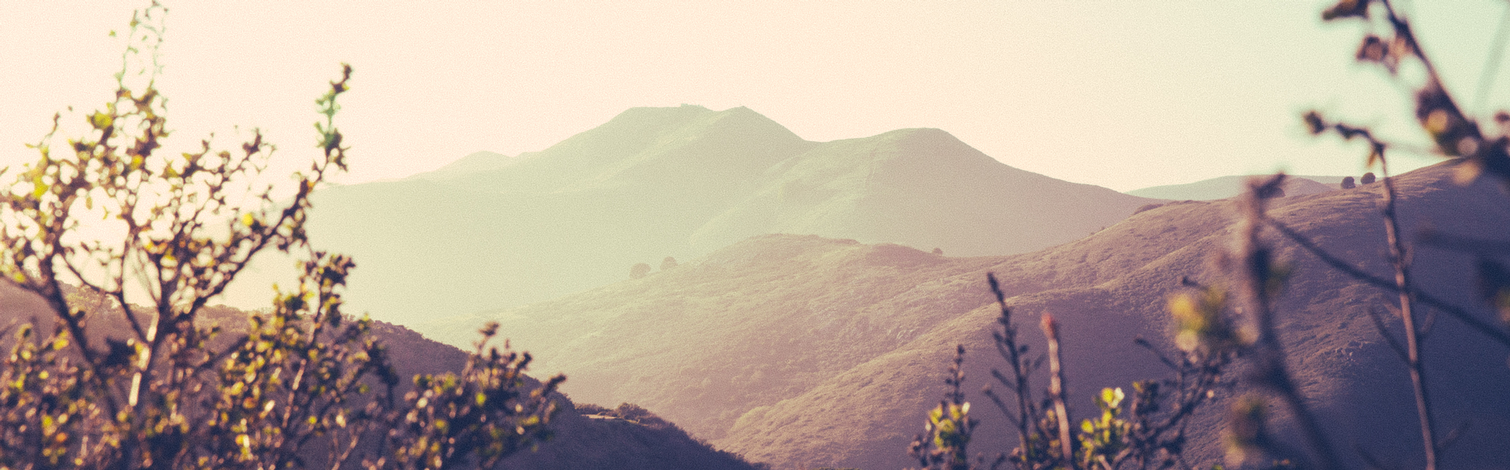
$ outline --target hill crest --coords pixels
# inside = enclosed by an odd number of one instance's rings
[[[690,106],[672,108],[635,108],[542,151],[509,158],[508,163],[450,177],[334,187],[317,193],[308,229],[321,248],[352,254],[362,266],[351,278],[353,308],[370,311],[376,318],[400,322],[536,302],[620,280],[637,263],[657,264],[664,258],[693,259],[752,236],[774,233],[810,234],[873,243],[891,243],[958,256],[997,255],[1033,251],[1080,238],[1122,219],[1153,200],[1120,194],[1105,188],[1062,181],[1006,166],[938,128],[903,129],[868,137],[819,143],[803,140],[779,124],[745,107],[718,111]]]

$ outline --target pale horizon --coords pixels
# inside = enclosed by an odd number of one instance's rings
[[[386,4],[353,9],[334,1],[293,4],[227,6],[170,2],[160,87],[169,99],[170,127],[178,131],[168,151],[187,149],[212,130],[227,136],[235,125],[263,128],[290,166],[312,156],[314,99],[345,61],[356,69],[338,121],[352,146],[351,172],[336,180],[347,184],[398,178],[436,169],[478,150],[512,155],[541,150],[633,107],[694,104],[717,110],[746,106],[813,142],[865,137],[901,128],[940,128],[1007,165],[1073,182],[1100,185],[1121,191],[1283,169],[1293,174],[1352,175],[1364,173],[1362,148],[1306,135],[1298,115],[1311,107],[1378,129],[1405,143],[1425,141],[1408,117],[1408,92],[1373,67],[1354,65],[1351,58],[1365,30],[1355,22],[1323,25],[1318,16],[1326,1],[1291,1],[1262,4],[1061,2],[972,2],[936,4],[848,2],[748,4],[735,2],[563,3],[502,2],[410,8]],[[123,30],[138,2],[6,3],[0,17],[0,144],[0,165],[30,162],[36,155],[25,147],[47,132],[53,112],[98,107],[111,94],[122,42],[108,32]],[[1410,5],[1421,38],[1465,108],[1476,110],[1478,83],[1505,6],[1488,0]],[[1510,94],[1495,92],[1506,71],[1492,77],[1485,109],[1510,104]],[[1396,154],[1397,172],[1434,163],[1440,159]]]

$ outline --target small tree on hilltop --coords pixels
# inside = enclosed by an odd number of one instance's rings
[[[1376,175],[1372,172],[1368,172],[1363,175],[1359,181],[1360,183],[1365,185],[1374,183],[1376,180]]]
[[[1344,177],[1340,184],[1340,189],[1352,189],[1356,187],[1355,179],[1351,176],[1346,176],[1348,177]]]
[[[640,279],[648,275],[651,271],[651,266],[646,263],[637,263],[630,268],[630,275],[631,279]]]
[[[668,256],[661,261],[660,268],[663,271],[667,270],[672,269],[678,266],[677,260],[674,257]]]

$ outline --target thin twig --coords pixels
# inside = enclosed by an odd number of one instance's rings
[[[1034,368],[1025,363],[1021,356],[1024,350],[1016,343],[1016,328],[1011,319],[1011,312],[1005,303],[1005,295],[993,273],[987,273],[988,284],[997,302],[1000,312],[998,322],[1002,328],[1001,332],[992,332],[999,354],[1011,364],[1012,377],[1010,381],[994,368],[992,372],[995,377],[1015,393],[1019,411],[1014,422],[1019,432],[1019,448],[1026,452],[1031,450],[1028,445],[1030,433],[1029,427],[1034,426],[1037,435],[1043,435],[1044,431],[1033,416],[1037,414],[1037,408],[1033,403],[1029,389],[1029,375]]]
[[[1075,441],[1071,438],[1070,419],[1066,402],[1066,396],[1064,373],[1060,349],[1058,325],[1051,314],[1043,313],[1041,323],[1048,345],[1048,354],[1050,366],[1050,381],[1049,394],[1054,404],[1057,421],[1061,457],[1071,470],[1079,468],[1074,454]]]
[[[1400,318],[1405,327],[1407,361],[1416,402],[1425,454],[1425,470],[1435,470],[1437,464],[1435,431],[1425,381],[1425,370],[1422,358],[1422,347],[1414,315],[1408,251],[1401,238],[1397,214],[1396,193],[1392,177],[1389,173],[1387,160],[1382,144],[1376,144],[1376,151],[1383,180],[1384,200],[1383,216],[1390,250],[1390,259],[1395,272],[1395,282],[1399,295]]]
[[[1252,181],[1242,207],[1245,213],[1234,261],[1251,320],[1257,380],[1260,385],[1278,395],[1285,403],[1298,422],[1310,447],[1318,468],[1329,470],[1342,468],[1331,445],[1315,416],[1305,403],[1287,370],[1285,362],[1286,355],[1277,333],[1270,302],[1271,291],[1270,284],[1275,276],[1269,249],[1260,242],[1258,234],[1265,209],[1265,199],[1258,195],[1271,193],[1285,180],[1282,173],[1263,181]]]

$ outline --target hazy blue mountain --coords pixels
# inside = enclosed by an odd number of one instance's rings
[[[604,124],[540,151],[513,157],[477,153],[442,169],[400,181],[333,187],[317,193],[309,229],[318,246],[354,255],[359,265],[350,283],[352,305],[381,319],[398,322],[540,301],[624,279],[635,263],[658,265],[665,256],[689,259],[752,236],[770,233],[808,234],[899,244],[956,255],[994,255],[1027,252],[1074,240],[1123,218],[1151,200],[1121,194],[1105,188],[1065,182],[1008,167],[937,129],[907,129],[870,137],[822,143],[805,141],[774,121],[743,107],[716,112],[699,106],[629,109]]]

